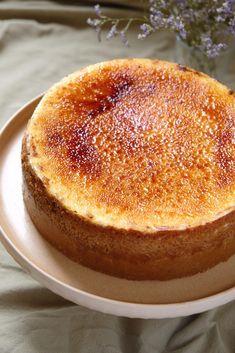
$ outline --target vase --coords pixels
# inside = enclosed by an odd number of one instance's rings
[[[175,55],[175,61],[180,64],[186,66],[190,67],[198,71],[204,72],[208,75],[229,86],[234,86],[235,70],[235,46],[231,44],[228,49],[222,52],[218,57],[214,58],[210,58],[206,56],[203,52],[196,48],[191,47],[182,41],[181,39],[177,38],[176,42]]]

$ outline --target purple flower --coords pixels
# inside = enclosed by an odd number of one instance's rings
[[[202,35],[201,38],[201,49],[206,52],[207,56],[211,58],[214,58],[219,55],[220,52],[228,46],[224,43],[217,43],[219,44],[213,43],[213,42],[211,38],[207,35]]]
[[[89,18],[87,20],[87,24],[93,27],[95,30],[97,34],[98,41],[101,41],[101,20],[97,19],[93,19]]]
[[[226,17],[222,15],[218,15],[216,18],[217,21],[222,23],[225,22],[226,18]]]
[[[100,26],[101,22],[99,19],[94,19],[88,18],[87,20],[87,24],[93,27],[97,27]]]
[[[168,10],[169,6],[169,1],[167,0],[149,0],[150,8],[162,10]]]
[[[118,24],[114,24],[109,31],[106,37],[107,41],[108,40],[114,37],[118,34],[117,25]]]
[[[235,34],[235,17],[233,18],[229,21],[229,31],[234,34]]]
[[[185,29],[185,26],[182,20],[182,18],[174,13],[170,15],[166,16],[157,6],[156,8],[156,2],[155,5],[151,7],[150,8],[150,22],[155,31],[156,30],[161,28],[172,29],[179,33],[180,37],[184,39],[187,37],[187,33]],[[140,39],[147,37],[145,35],[147,28],[145,28],[145,32],[141,35],[140,36],[139,35]],[[161,0],[161,4],[163,3]]]
[[[158,10],[155,10],[155,7],[154,9],[150,10],[150,14],[151,12],[149,19],[150,17],[150,22],[155,29],[159,29],[159,28],[163,27],[164,23],[164,17],[162,12]]]
[[[94,8],[95,12],[98,17],[101,17],[102,13],[101,12],[100,5],[98,4],[94,6]]]
[[[153,28],[149,25],[145,23],[140,26],[140,30],[143,32],[138,34],[138,39],[144,39],[148,36],[153,32]]]
[[[185,27],[182,21],[179,16],[175,17],[174,17],[172,22],[172,26],[179,34],[181,38],[185,39],[187,37],[187,33],[185,29]]]
[[[187,6],[187,1],[185,0],[175,0],[176,4],[177,7],[181,10],[185,9]]]
[[[127,38],[126,33],[125,31],[121,31],[120,34],[121,40],[123,44],[127,47],[129,47],[129,43]]]
[[[235,1],[233,0],[227,0],[225,1],[224,1],[221,7],[217,8],[216,9],[217,14],[218,12],[218,16],[216,18],[217,21],[220,22],[224,22],[234,14],[235,8],[234,9]]]
[[[223,50],[227,48],[227,45],[224,43],[218,43],[220,44],[215,44],[209,49],[208,49],[207,53],[208,57],[213,58],[217,57],[220,53]]]

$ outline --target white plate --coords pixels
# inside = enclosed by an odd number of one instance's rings
[[[48,244],[40,235],[32,223],[24,207],[21,189],[21,167],[20,163],[21,141],[26,124],[41,97],[37,97],[17,112],[3,129],[0,136],[0,222],[2,231],[0,235],[2,242],[8,251],[23,268],[34,278],[54,292],[75,303],[103,312],[121,316],[144,318],[162,318],[184,316],[205,311],[235,299],[235,255],[226,262],[218,265],[207,272],[190,277],[163,282],[159,281],[131,281],[117,278],[99,273],[72,262]]]

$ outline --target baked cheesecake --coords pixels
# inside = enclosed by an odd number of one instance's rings
[[[159,60],[137,59],[119,59],[89,66],[66,77],[49,89],[40,101],[27,125],[22,147],[23,192],[25,204],[32,221],[45,239],[72,260],[100,272],[128,279],[141,280],[157,279],[165,280],[192,275],[206,270],[235,254],[235,94],[222,84],[202,73],[180,65]]]

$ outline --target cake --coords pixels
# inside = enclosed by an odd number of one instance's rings
[[[40,101],[28,123],[22,146],[23,193],[25,205],[34,224],[44,238],[70,259],[94,270],[122,278],[137,280],[166,280],[193,275],[206,270],[227,259],[235,253],[235,94],[222,84],[202,73],[180,65],[159,60],[137,59],[118,59],[89,66],[66,77],[49,89]]]

